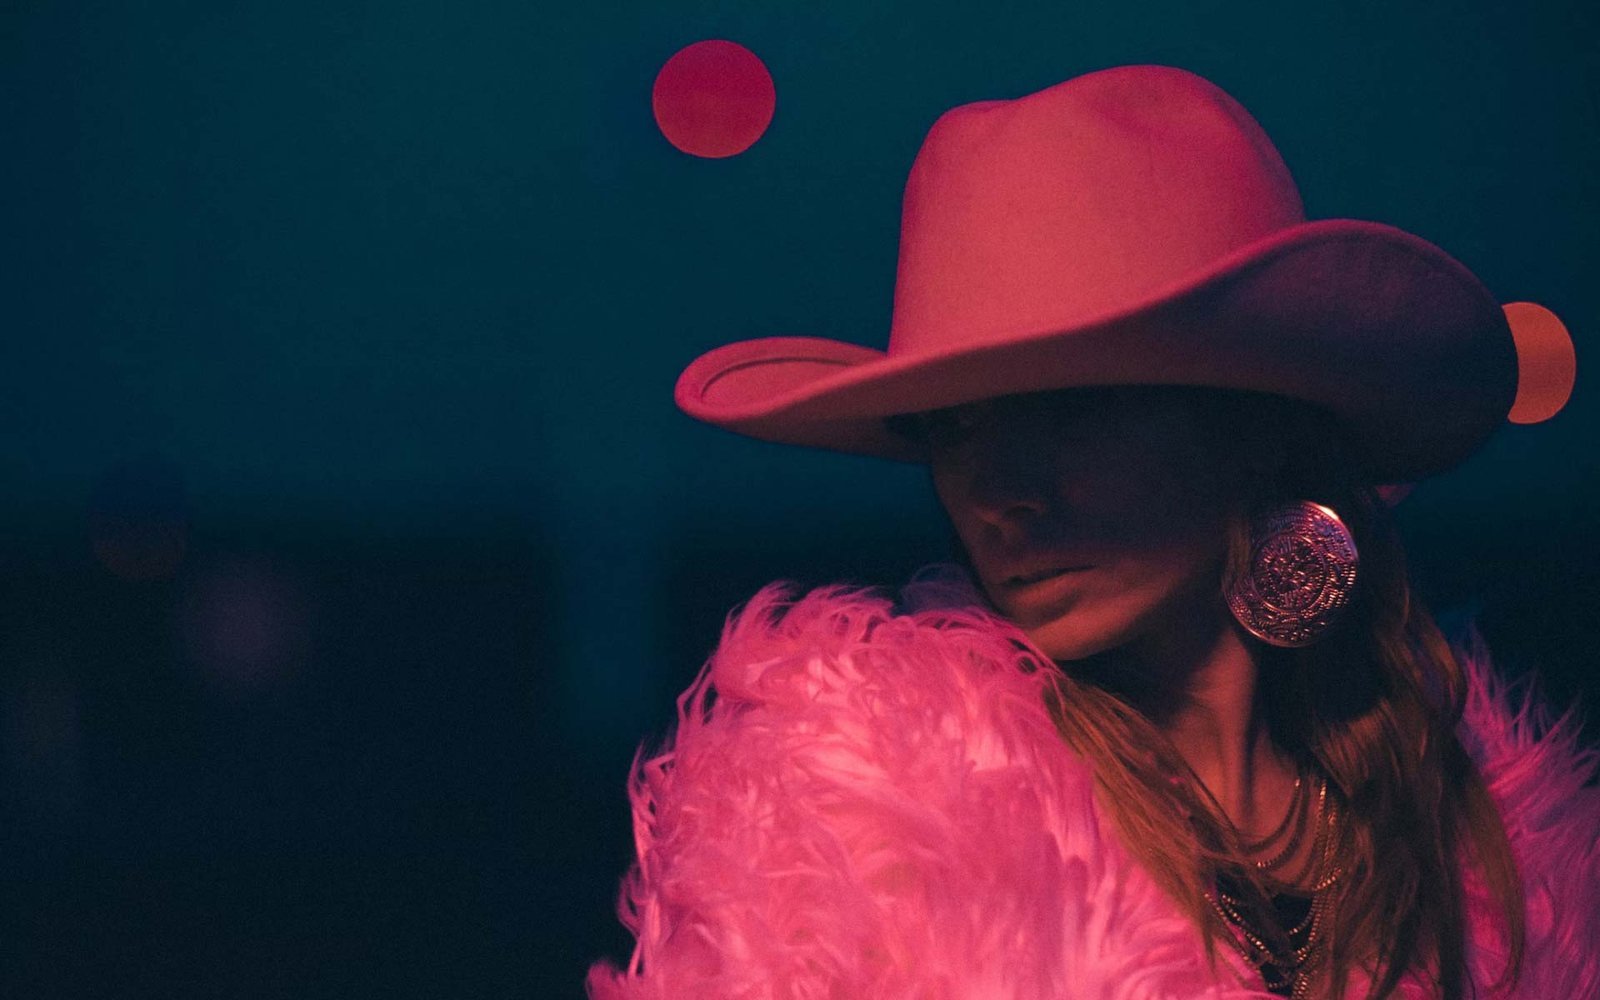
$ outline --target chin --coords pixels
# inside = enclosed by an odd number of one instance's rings
[[[1105,651],[1119,644],[1119,636],[1116,630],[1087,627],[1077,622],[1069,622],[1064,619],[1056,619],[1034,627],[1023,627],[1024,631],[1035,645],[1054,661],[1069,661],[1083,659]]]
[[[1093,616],[1090,608],[1082,605],[1040,613],[1039,609],[1021,610],[1005,599],[991,595],[991,602],[1000,613],[1011,620],[1040,650],[1054,660],[1072,660],[1087,657],[1115,645],[1123,623],[1104,621],[1105,616]]]

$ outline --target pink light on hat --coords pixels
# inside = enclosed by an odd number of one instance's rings
[[[731,41],[714,39],[693,43],[674,54],[659,71],[652,90],[652,108],[658,127],[671,144],[685,153],[706,158],[730,157],[746,150],[763,135],[775,114],[775,89],[772,77],[761,59],[745,47]]]
[[[1575,348],[1569,332],[1559,318],[1549,309],[1532,302],[1512,302],[1503,307],[1515,341],[1518,364],[1518,384],[1515,399],[1506,419],[1515,424],[1531,424],[1548,420],[1563,408],[1570,397],[1575,383],[1576,365]]]

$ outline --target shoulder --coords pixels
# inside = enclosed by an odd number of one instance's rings
[[[1510,684],[1495,671],[1484,640],[1472,632],[1457,651],[1468,680],[1468,696],[1460,727],[1461,738],[1474,759],[1499,810],[1524,885],[1527,920],[1527,949],[1519,996],[1600,996],[1600,787],[1597,783],[1597,753],[1582,743],[1575,711],[1555,717],[1528,683]],[[1476,905],[1471,919],[1483,964],[1480,983],[1496,977],[1501,967],[1502,942],[1490,917],[1487,895],[1473,880],[1468,887]]]
[[[1059,739],[1042,697],[1055,668],[1009,623],[987,611],[948,576],[904,588],[897,603],[881,591],[832,585],[799,596],[783,582],[765,587],[728,618],[715,652],[680,702],[677,730],[662,752],[637,762],[630,785],[639,858],[624,882],[621,917],[639,939],[629,971],[593,969],[589,988],[595,997],[663,995],[731,996],[1001,996],[1064,995],[1115,998],[1155,995],[1145,988],[1182,983],[1171,995],[1206,996],[1204,958],[1186,922],[1128,858],[1097,816],[1091,771]]]
[[[882,819],[897,796],[924,809],[958,810],[968,804],[987,773],[1004,769],[1065,791],[1089,789],[1087,768],[1064,750],[1045,707],[1044,692],[1055,670],[1012,624],[992,614],[949,577],[927,586],[907,586],[897,602],[879,589],[832,584],[798,596],[787,582],[769,583],[727,618],[716,650],[680,701],[669,765],[685,791],[724,796],[737,781],[747,794],[760,787],[781,798],[785,808],[810,808],[854,796],[871,801]]]
[[[1581,741],[1580,720],[1574,708],[1558,716],[1552,713],[1529,680],[1511,684],[1496,671],[1483,639],[1474,633],[1456,650],[1467,680],[1467,696],[1459,730],[1461,739],[1480,770],[1491,795],[1499,805],[1512,843],[1540,853],[1561,846],[1579,850],[1591,860],[1600,859],[1595,830],[1600,829],[1600,754]]]
[[[898,603],[880,589],[831,584],[796,597],[793,586],[781,581],[766,586],[727,618],[718,646],[690,691],[684,708],[707,708],[701,692],[714,689],[721,712],[840,721],[858,717],[887,731],[935,729],[955,739],[984,735],[988,726],[1026,725],[1037,737],[1045,715],[1037,710],[1055,669],[1014,625],[989,611],[955,576],[916,580],[901,591]],[[680,709],[679,739],[686,719]]]

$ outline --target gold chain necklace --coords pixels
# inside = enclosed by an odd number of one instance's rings
[[[1269,860],[1255,862],[1256,869],[1265,873],[1277,870],[1299,851],[1306,828],[1310,802],[1309,785],[1302,774],[1297,776],[1289,807],[1278,827],[1264,838],[1253,842],[1242,842],[1241,847],[1246,854],[1258,854],[1268,849],[1287,832],[1293,819],[1292,833],[1286,844]]]
[[[1261,853],[1281,838],[1302,807],[1307,787],[1304,774],[1300,773],[1296,777],[1289,804],[1283,817],[1273,831],[1258,840],[1250,841],[1241,840],[1241,845],[1248,853]]]
[[[1293,879],[1280,883],[1288,887],[1308,877],[1312,880],[1312,898],[1307,916],[1294,927],[1281,932],[1291,947],[1287,954],[1273,947],[1251,930],[1240,908],[1240,901],[1219,888],[1205,896],[1220,919],[1237,933],[1228,935],[1230,943],[1246,961],[1259,970],[1270,989],[1291,984],[1291,1000],[1308,999],[1312,976],[1322,959],[1321,936],[1332,901],[1331,887],[1343,876],[1343,866],[1335,863],[1338,839],[1339,810],[1336,801],[1328,801],[1326,780],[1318,779],[1316,835],[1307,860]],[[1284,819],[1273,832],[1251,846],[1264,847],[1281,838],[1294,817],[1291,843],[1267,862],[1253,862],[1263,875],[1289,861],[1303,840],[1311,796],[1301,791],[1307,787],[1303,779],[1297,779],[1294,797]],[[1292,937],[1305,932],[1305,943],[1295,948]]]

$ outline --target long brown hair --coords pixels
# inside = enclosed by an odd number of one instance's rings
[[[1416,968],[1433,979],[1442,1000],[1462,1000],[1468,985],[1465,956],[1467,914],[1460,862],[1475,862],[1497,906],[1510,951],[1498,985],[1511,986],[1520,972],[1525,933],[1523,890],[1500,817],[1456,730],[1467,696],[1465,673],[1452,647],[1411,588],[1400,540],[1386,503],[1364,476],[1358,437],[1326,410],[1281,397],[1244,391],[1159,387],[1187,395],[1220,447],[1279,454],[1282,462],[1246,487],[1248,509],[1304,498],[1332,507],[1351,529],[1360,555],[1359,579],[1343,619],[1321,641],[1295,650],[1258,645],[1259,686],[1271,737],[1280,749],[1323,775],[1345,821],[1338,850],[1346,875],[1334,888],[1318,991],[1339,997],[1357,968],[1372,978],[1375,1000],[1391,995],[1406,972]],[[1269,913],[1265,890],[1252,866],[1240,862],[1224,820],[1206,805],[1172,743],[1129,699],[1077,675],[1066,665],[1050,694],[1050,708],[1064,740],[1095,767],[1100,794],[1132,853],[1198,925],[1213,961],[1218,935],[1231,933],[1205,899],[1213,872],[1223,871],[1248,888],[1250,909]],[[1243,572],[1250,557],[1248,519],[1240,517],[1229,530],[1226,572]],[[915,436],[918,423],[902,419],[890,422],[895,431]]]

